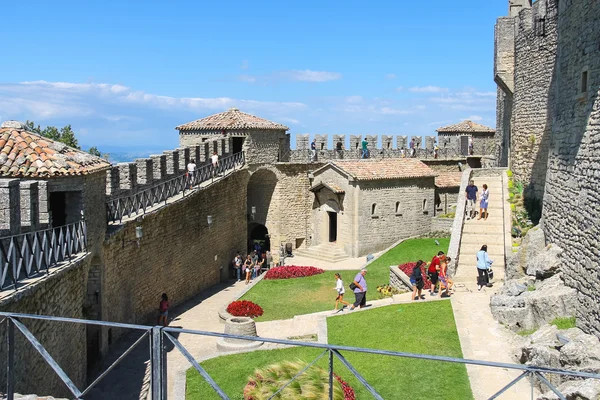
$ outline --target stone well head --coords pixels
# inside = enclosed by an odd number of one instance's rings
[[[256,326],[255,322],[252,318],[248,317],[238,317],[234,316],[226,320],[225,327],[225,333],[227,334],[249,336],[257,336]]]

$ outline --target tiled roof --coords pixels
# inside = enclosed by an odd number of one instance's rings
[[[435,185],[440,188],[445,188],[460,187],[462,172],[444,172],[442,173],[438,173],[438,175],[435,179]]]
[[[331,163],[357,180],[404,179],[412,178],[433,177],[437,175],[434,171],[425,164],[416,159],[406,158],[400,158],[398,159],[372,160],[367,159],[365,160],[333,161]]]
[[[83,151],[72,148],[60,143],[33,133],[21,127],[8,127],[9,123],[0,128],[0,177],[39,177],[43,178],[74,175],[84,175],[111,167],[110,163],[101,158],[93,156]]]
[[[329,189],[331,191],[336,194],[342,194],[346,192],[341,188],[334,184],[327,182],[321,182],[316,185],[310,188],[310,191],[316,192],[317,191],[324,187]]]
[[[239,111],[237,108],[232,108],[225,112],[213,115],[184,124],[176,127],[177,130],[224,130],[231,129],[276,130],[288,130],[290,129],[286,126]]]
[[[445,127],[441,127],[437,129],[437,133],[495,133],[495,129],[479,124],[469,120],[465,120],[457,124],[450,125]]]

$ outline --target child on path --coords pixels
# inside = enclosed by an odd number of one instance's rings
[[[337,291],[337,295],[335,305],[334,312],[338,312],[338,303],[341,303],[343,305],[342,310],[346,307],[344,306],[350,306],[350,303],[343,300],[343,295],[344,297],[345,291],[343,281],[340,274],[339,273],[335,273],[336,283],[336,287],[333,289]]]
[[[162,293],[161,300],[159,306],[159,312],[158,325],[161,325],[166,327],[168,324],[168,310],[170,306],[168,299],[168,297],[166,293]]]

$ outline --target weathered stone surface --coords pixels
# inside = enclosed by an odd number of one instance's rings
[[[505,294],[500,294],[496,295],[491,298],[491,309],[492,313],[497,320],[512,330],[531,329],[536,328],[545,322],[549,322],[558,317],[566,317],[573,316],[575,312],[576,298],[576,291],[564,285],[559,274],[540,283],[534,291],[525,291],[517,296]]]
[[[600,399],[600,380],[588,379],[587,380],[569,381],[563,383],[556,388],[565,396],[567,400],[596,400]],[[549,390],[536,399],[539,400],[558,400],[559,398],[555,393]],[[544,388],[546,391],[547,387]]]
[[[555,245],[549,244],[532,259],[527,265],[527,269],[526,271],[527,275],[534,276],[538,279],[545,279],[550,277],[560,271],[561,263],[560,256],[563,251],[561,248]]]
[[[532,280],[525,278],[520,279],[516,280],[515,279],[506,281],[498,293],[499,294],[511,296],[517,296],[526,291],[527,291],[529,286],[533,284]]]

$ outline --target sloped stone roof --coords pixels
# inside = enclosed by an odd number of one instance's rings
[[[22,124],[10,121],[0,126],[0,176],[17,178],[30,177],[45,178],[76,175],[85,175],[109,168],[111,164],[104,159],[90,155],[90,154],[36,134],[26,130]]]
[[[437,175],[431,168],[417,159],[405,158],[400,159],[368,160],[331,161],[330,163],[350,176],[357,180],[371,180],[402,179],[432,177]]]
[[[462,172],[440,172],[435,179],[435,186],[439,188],[445,188],[460,187]]]
[[[314,192],[318,191],[323,188],[327,188],[328,189],[332,192],[336,194],[342,194],[346,192],[341,188],[334,184],[329,182],[321,182],[317,184],[310,188],[310,191]]]
[[[181,125],[177,126],[176,129],[181,131],[192,130],[196,131],[209,130],[290,130],[287,126],[280,124],[239,111],[237,108],[232,108],[227,111],[222,113],[216,114],[200,119]]]
[[[495,133],[495,129],[479,124],[469,120],[465,120],[460,123],[438,128],[436,131],[439,133]]]

